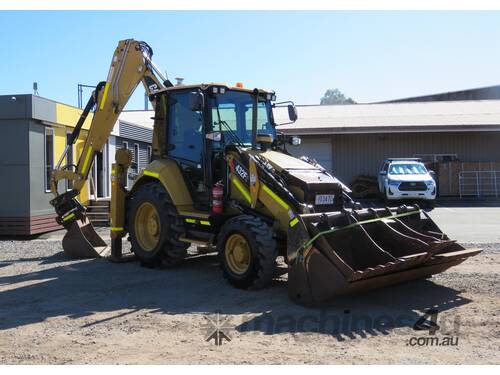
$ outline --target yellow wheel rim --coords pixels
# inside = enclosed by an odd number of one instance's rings
[[[233,234],[228,237],[225,246],[225,255],[226,261],[231,271],[236,274],[241,275],[245,273],[249,268],[250,264],[251,254],[250,246],[245,237],[240,234]]]
[[[144,202],[138,208],[134,223],[136,239],[143,250],[148,251],[153,251],[158,244],[161,231],[161,226],[159,214],[154,205],[148,202]]]

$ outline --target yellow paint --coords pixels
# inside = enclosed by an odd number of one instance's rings
[[[66,145],[66,132],[67,132],[66,128],[62,127],[53,127],[54,133],[54,163],[57,163],[62,155],[65,149]],[[64,160],[62,166],[66,165],[66,160]]]
[[[57,126],[53,126],[54,132],[54,163],[58,162],[66,147],[66,141],[67,133],[72,131],[79,119],[82,112],[82,110],[62,103],[55,103],[56,111],[56,122]],[[89,113],[78,138],[75,142],[73,149],[73,164],[77,164],[78,161],[82,152],[83,146],[88,133],[87,129],[89,129],[93,114]],[[89,198],[89,193],[88,182],[81,190],[78,196],[78,200],[83,203],[88,202]],[[66,165],[67,161],[63,159],[62,166]]]
[[[106,82],[104,90],[103,96],[100,103],[99,110],[103,110],[104,106],[105,103],[107,98],[109,87],[110,86],[109,82]]]
[[[159,173],[153,172],[146,170],[144,170],[143,173],[144,175],[156,178],[159,178]]]
[[[65,104],[60,103],[56,103],[56,123],[62,125],[67,126],[71,128],[74,128],[80,117],[82,110]],[[93,114],[89,113],[85,122],[82,128],[88,130],[90,126],[92,120]]]
[[[77,140],[75,142],[74,153],[75,151],[74,161],[75,165],[77,163],[82,153],[86,137],[88,132],[86,131],[82,131],[79,136]],[[89,192],[90,192],[88,179],[87,183],[83,185],[82,190],[81,188],[80,193],[78,196],[78,200],[82,203],[88,202],[90,198]]]
[[[183,207],[187,209],[192,209],[193,202],[189,191],[187,187],[178,164],[172,160],[162,159],[164,160],[156,160],[149,164],[146,172],[155,174],[153,175],[149,174],[149,175],[158,179],[171,197],[174,204],[179,210]],[[134,185],[141,183],[142,177],[146,175],[143,171],[143,174],[135,181]]]
[[[124,231],[124,228],[122,227],[111,227],[110,230],[113,231]]]
[[[83,173],[85,173],[87,169],[88,164],[90,160],[90,158],[92,154],[92,146],[89,145],[87,149],[83,163],[82,170]]]
[[[235,175],[231,176],[231,180],[235,186],[237,188],[247,201],[250,204],[252,200],[251,199],[250,193],[248,191],[239,180]]]
[[[279,204],[285,209],[288,210],[289,208],[289,206],[278,196],[268,187],[265,185],[263,185],[263,190]]]
[[[75,215],[76,214],[72,213],[68,215],[63,218],[64,223],[65,222],[75,217]]]

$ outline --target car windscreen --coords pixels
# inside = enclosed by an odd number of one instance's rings
[[[398,164],[400,163],[396,164],[392,164],[389,169],[389,174],[406,175],[418,174],[419,175],[427,173],[427,171],[424,165],[415,163],[403,164]]]

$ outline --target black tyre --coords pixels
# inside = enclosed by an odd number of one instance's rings
[[[220,264],[225,278],[233,285],[238,288],[245,289],[259,289],[264,287],[270,283],[274,274],[275,268],[275,262],[277,255],[277,247],[270,228],[266,223],[259,218],[248,215],[241,215],[228,220],[223,226],[218,238],[217,247]]]
[[[181,219],[178,217],[177,212],[168,194],[160,183],[152,182],[139,187],[137,191],[133,194],[129,203],[128,228],[130,236],[131,248],[139,260],[143,265],[151,267],[158,266],[173,266],[185,258],[189,244],[177,240],[183,231]]]
[[[383,201],[385,206],[388,207],[391,205],[391,200],[387,197],[387,193],[385,189],[384,188],[383,195]]]
[[[427,208],[432,210],[433,209],[435,208],[435,200],[427,200],[426,203]]]

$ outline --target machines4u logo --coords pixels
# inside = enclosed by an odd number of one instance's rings
[[[220,312],[216,312],[215,316],[209,317],[204,316],[207,322],[203,327],[205,331],[205,341],[209,342],[212,341],[217,346],[223,345],[223,342],[227,342],[231,341],[230,331],[234,329],[234,326],[230,324],[230,317],[223,317]]]

